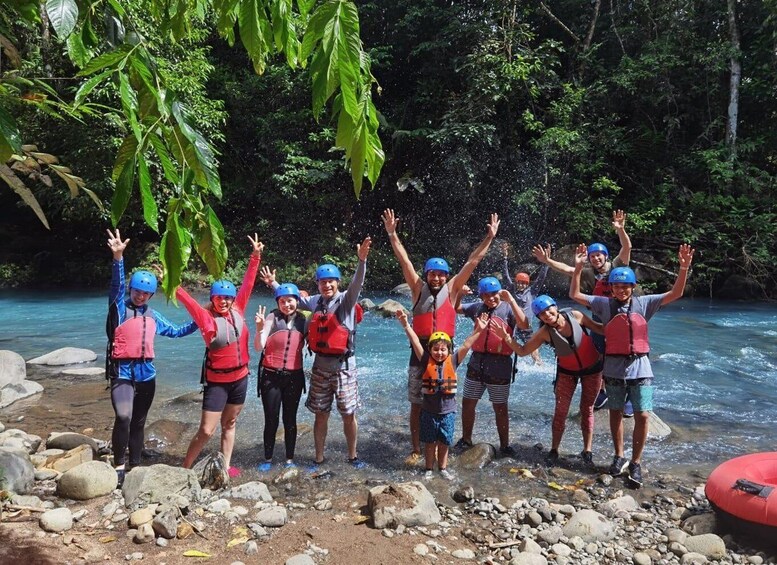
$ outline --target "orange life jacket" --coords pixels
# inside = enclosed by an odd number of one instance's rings
[[[429,285],[424,282],[418,299],[413,307],[412,327],[423,343],[427,339],[436,331],[442,331],[448,334],[452,339],[455,335],[456,310],[450,300],[448,285],[443,286],[436,295],[432,294]]]
[[[277,371],[294,371],[302,369],[302,350],[304,345],[305,331],[305,317],[299,313],[295,313],[291,326],[279,310],[273,310],[274,317],[273,324],[266,342],[261,366]]]
[[[611,318],[605,326],[605,354],[609,356],[643,356],[648,354],[650,350],[647,320],[639,313],[630,312],[635,297],[631,297],[627,313],[617,313],[618,303],[616,299],[610,299]]]
[[[444,394],[456,394],[457,390],[457,377],[451,354],[443,361],[442,366],[430,358],[425,371],[422,376],[422,393],[431,395],[441,391]],[[440,367],[442,370],[442,375],[440,375]]]
[[[154,339],[156,332],[156,322],[151,309],[147,308],[142,314],[133,309],[134,315],[117,326],[114,331],[111,350],[111,358],[115,360],[150,360],[154,358]]]

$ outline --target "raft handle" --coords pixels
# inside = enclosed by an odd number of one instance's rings
[[[732,488],[763,498],[767,498],[774,489],[774,487],[763,485],[744,479],[738,479]]]

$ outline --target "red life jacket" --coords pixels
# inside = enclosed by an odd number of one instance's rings
[[[117,326],[114,331],[111,350],[111,358],[117,360],[150,360],[154,358],[154,339],[156,332],[156,322],[151,309],[147,308],[142,314],[132,308],[134,315]]]
[[[494,310],[489,312],[483,305],[479,311],[488,313],[490,323],[485,330],[481,332],[472,347],[472,351],[482,353],[509,356],[513,353],[512,349],[505,343],[503,339],[499,338],[493,329],[491,324],[498,324],[504,328],[508,335],[512,336],[515,328],[507,322],[505,308],[509,313],[510,309],[506,302],[501,302]]]
[[[273,324],[265,346],[262,362],[262,366],[277,371],[294,371],[302,369],[302,352],[305,334],[305,317],[299,313],[295,314],[290,326],[279,310],[275,310]]]
[[[444,394],[456,394],[457,390],[457,377],[455,368],[452,361],[452,356],[450,355],[442,362],[442,376],[439,375],[439,364],[430,358],[425,371],[422,376],[422,393],[431,395],[441,391]]]
[[[350,357],[353,353],[353,337],[356,331],[352,331],[337,317],[337,310],[330,311],[324,303],[320,297],[308,324],[307,335],[309,348],[317,354],[335,356]]]
[[[630,312],[634,298],[632,296],[627,313],[617,313],[618,303],[616,299],[610,299],[611,318],[605,326],[605,354],[611,356],[643,356],[648,354],[650,350],[647,320],[639,313]]]
[[[452,339],[455,335],[456,312],[450,298],[448,286],[444,285],[436,295],[432,295],[429,285],[424,282],[418,299],[413,307],[412,327],[423,344],[435,331],[442,331],[448,334]]]
[[[216,335],[206,350],[205,359],[205,377],[208,381],[217,382],[233,382],[245,376],[248,372],[249,352],[248,341],[249,333],[246,328],[244,317],[238,309],[233,307],[229,312],[228,317],[218,315],[214,316],[217,328]]]
[[[592,294],[595,296],[602,296],[610,298],[612,297],[612,292],[611,285],[608,281],[608,275],[599,275],[595,272],[595,278],[596,282]]]
[[[557,371],[574,376],[581,376],[598,373],[602,368],[602,358],[595,346],[594,341],[587,331],[581,326],[575,317],[570,314],[568,309],[559,310],[559,314],[563,316],[572,329],[572,335],[568,337],[564,336],[555,328],[548,326],[551,343],[555,350],[557,358]]]

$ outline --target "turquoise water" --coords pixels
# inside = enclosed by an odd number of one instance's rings
[[[655,411],[675,432],[666,441],[649,443],[644,458],[652,466],[697,465],[704,468],[739,454],[777,449],[777,311],[772,304],[729,303],[684,299],[662,310],[649,324],[655,377]],[[361,456],[378,467],[399,468],[409,446],[407,435],[406,367],[409,351],[404,334],[397,323],[368,312],[357,335],[357,358],[362,404],[359,414]],[[11,349],[27,359],[67,345],[95,350],[102,365],[105,346],[104,327],[107,297],[94,294],[21,293],[6,291],[0,294],[0,349]],[[542,348],[543,366],[534,366],[530,360],[519,360],[517,376],[510,397],[511,440],[517,449],[529,451],[535,443],[549,444],[553,402],[552,390],[553,360],[551,349]],[[203,346],[199,333],[182,339],[157,338],[158,391],[152,415],[196,422],[199,418],[199,407],[171,408],[163,401],[197,389]],[[247,406],[239,421],[237,458],[256,458],[262,430],[261,408],[255,396],[254,374]],[[498,442],[489,402],[480,401],[474,439],[478,441]],[[561,449],[568,454],[579,453],[581,440],[577,422],[570,419]],[[333,414],[327,445],[332,457],[345,449],[338,418]],[[187,313],[157,297],[151,304],[174,322],[186,321]],[[594,449],[597,459],[604,463],[612,452],[608,433],[596,434]],[[260,304],[270,306],[274,303],[268,294],[255,294],[248,308],[251,315]],[[303,459],[313,457],[309,441],[300,441],[298,456]],[[301,406],[298,421],[312,424],[312,415]],[[460,317],[457,333],[464,336],[472,325]],[[388,297],[384,294],[364,294],[378,304]]]

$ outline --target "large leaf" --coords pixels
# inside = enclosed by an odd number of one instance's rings
[[[117,182],[120,175],[125,168],[126,163],[135,157],[138,147],[138,139],[133,135],[128,135],[123,140],[116,157],[112,174],[112,181]]]
[[[70,58],[78,67],[84,67],[89,61],[92,55],[91,51],[84,45],[82,35],[77,33],[71,33],[67,39],[67,51]]]
[[[71,33],[75,27],[79,14],[78,7],[75,0],[47,0],[45,5],[49,20],[57,35],[63,39],[67,38]]]
[[[165,177],[172,185],[177,186],[180,181],[180,177],[169,153],[162,140],[155,133],[149,133],[148,138],[150,143],[157,155],[161,164]]]
[[[6,164],[0,164],[0,176],[22,199],[33,211],[44,226],[48,229],[50,229],[49,225],[44,213],[32,192],[14,173]]]
[[[109,67],[116,69],[123,65],[118,64],[127,58],[133,47],[127,44],[123,44],[114,50],[103,54],[91,60],[76,76],[87,76],[95,73]]]
[[[164,267],[164,275],[163,286],[166,296],[171,297],[174,293],[175,289],[180,285],[183,272],[188,263],[191,251],[191,241],[188,232],[181,226],[179,216],[180,212],[177,199],[172,199],[169,206],[165,232],[160,247],[160,258]]]
[[[253,64],[256,74],[262,74],[265,69],[267,56],[270,49],[269,43],[271,39],[270,26],[262,0],[241,0],[238,15],[238,21],[241,40]]]
[[[171,106],[171,110],[180,131],[188,143],[183,144],[183,157],[194,172],[197,184],[210,190],[217,198],[221,198],[222,194],[216,159],[213,149],[207,141],[193,126],[182,104],[175,100]]]
[[[151,191],[151,176],[145,159],[142,155],[138,155],[137,159],[138,163],[138,179],[144,218],[148,226],[152,228],[155,232],[159,233],[158,218],[158,210],[156,202]]]
[[[14,153],[22,153],[22,148],[21,139],[17,125],[15,121],[2,105],[0,105],[0,163],[4,164],[10,157]]]
[[[134,184],[136,161],[134,157],[131,160],[126,162],[118,177],[115,190],[112,201],[111,213],[113,226],[116,227],[124,212],[129,202]]]
[[[80,106],[92,91],[105,79],[115,71],[111,69],[103,72],[90,78],[81,85],[75,96],[73,105],[76,107]]]
[[[230,47],[234,46],[235,39],[234,28],[238,15],[238,8],[239,0],[213,0],[213,7],[217,21],[216,26],[220,36],[226,39]]]
[[[224,229],[220,221],[215,213],[209,205],[195,223],[193,231],[198,255],[202,258],[206,265],[210,274],[218,278],[222,275],[227,259],[227,249],[224,235]]]

